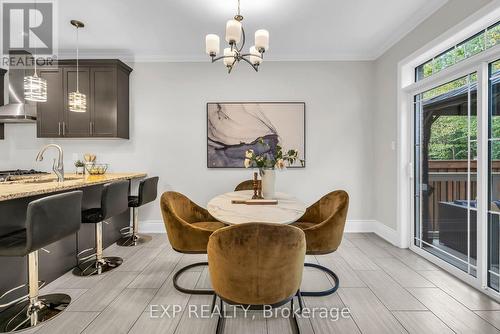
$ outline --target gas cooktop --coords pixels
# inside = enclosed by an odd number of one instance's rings
[[[34,175],[49,174],[46,172],[39,171],[32,169],[28,170],[18,169],[16,170],[10,170],[0,171],[0,182],[5,181],[14,176],[30,176]]]
[[[16,170],[12,170],[0,171],[0,175],[8,175],[19,176],[24,175],[43,174],[49,174],[46,172],[39,171],[32,169],[28,170],[18,169]]]

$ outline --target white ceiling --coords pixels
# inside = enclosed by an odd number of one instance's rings
[[[270,31],[270,49],[266,55],[268,59],[283,60],[368,60],[375,59],[444,4],[446,0],[241,0],[241,11],[245,18],[243,22],[248,38],[246,49],[253,44],[253,34],[256,29],[264,28]],[[110,57],[133,58],[140,60],[194,61],[207,60],[204,50],[204,38],[207,33],[217,33],[223,39],[226,20],[233,17],[236,11],[237,0],[58,0],[57,5],[57,23],[60,57],[74,57],[75,37],[74,28],[68,23],[72,19],[79,19],[87,25],[80,33],[80,41],[83,57]]]

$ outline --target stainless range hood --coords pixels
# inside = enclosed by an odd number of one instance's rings
[[[10,68],[8,72],[8,101],[4,101],[6,104],[0,107],[0,123],[31,123],[36,121],[37,111],[35,102],[28,101],[24,99],[24,78],[28,73],[29,69]]]

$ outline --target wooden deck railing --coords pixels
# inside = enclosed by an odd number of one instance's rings
[[[463,160],[431,160],[429,163],[429,175],[428,186],[431,191],[429,197],[429,220],[434,231],[438,230],[439,220],[439,202],[452,202],[456,200],[466,200],[468,191],[467,182],[467,169],[468,171],[467,161]],[[476,176],[477,168],[477,162],[472,160],[471,165],[470,199],[474,200],[477,196],[477,180]],[[500,193],[500,161],[496,160],[492,162],[492,172],[499,175],[497,180],[494,176],[492,193],[496,194]]]

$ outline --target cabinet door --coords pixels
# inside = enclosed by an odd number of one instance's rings
[[[80,93],[85,94],[87,98],[87,111],[82,113],[78,112],[73,112],[69,110],[69,103],[68,94],[77,90],[77,74],[76,67],[66,67],[64,70],[64,84],[65,90],[64,95],[64,120],[63,135],[66,137],[87,137],[91,136],[91,113],[90,78],[89,67],[79,67],[79,89]]]
[[[116,136],[117,130],[117,96],[116,69],[113,67],[93,67],[91,70],[91,85],[92,107],[92,136],[101,137],[112,137]]]
[[[56,69],[43,69],[39,70],[39,76],[47,80],[47,101],[37,103],[37,137],[57,137],[62,136],[63,104],[63,73],[62,69],[58,68]]]

